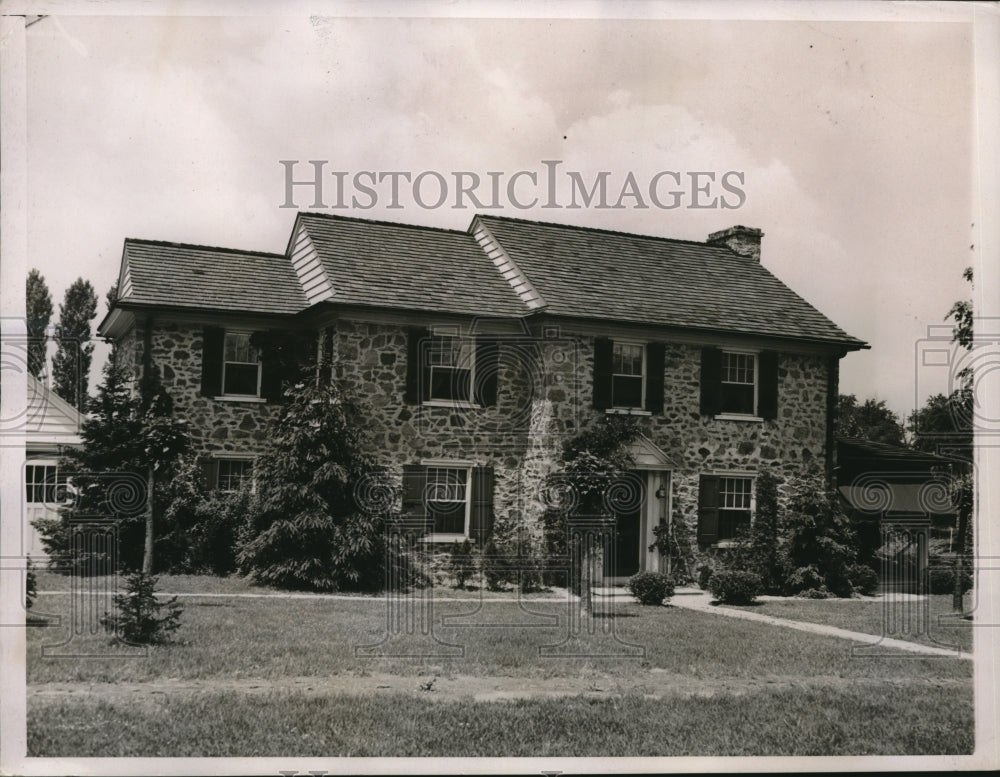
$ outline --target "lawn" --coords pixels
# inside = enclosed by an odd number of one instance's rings
[[[906,654],[853,658],[847,641],[671,607],[650,608],[627,602],[615,605],[613,616],[582,621],[582,633],[571,635],[570,604],[549,601],[558,591],[519,604],[513,597],[433,602],[433,634],[423,634],[418,620],[386,642],[388,609],[385,598],[259,597],[244,594],[274,593],[239,580],[163,577],[160,589],[180,592],[201,580],[203,592],[241,596],[187,596],[177,643],[152,647],[143,655],[83,658],[42,656],[42,648],[76,655],[108,652],[104,633],[69,637],[70,598],[65,594],[40,595],[35,608],[63,618],[61,626],[28,629],[29,753],[35,755],[637,755],[941,753],[972,751],[972,663]],[[380,644],[391,652],[415,655],[358,657],[355,647]],[[66,590],[65,578],[45,578],[42,588]]]
[[[852,599],[813,600],[800,598],[790,598],[778,601],[769,599],[748,608],[750,612],[798,621],[812,622],[864,633],[896,638],[947,649],[958,647],[964,652],[971,652],[973,640],[972,626],[974,622],[952,616],[952,597],[948,595],[933,595],[925,598],[902,601],[884,598],[860,600]]]

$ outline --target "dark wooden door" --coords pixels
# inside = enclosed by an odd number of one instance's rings
[[[614,577],[629,577],[639,572],[640,560],[640,507],[632,511],[618,514],[616,520],[616,524],[614,558],[615,562],[612,572]]]

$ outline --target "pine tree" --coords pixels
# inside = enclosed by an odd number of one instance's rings
[[[60,306],[60,319],[58,329],[58,347],[53,362],[53,386],[56,393],[79,410],[83,411],[87,395],[90,368],[94,346],[91,340],[91,325],[97,311],[97,298],[91,283],[79,277],[67,290],[63,302]]]
[[[27,277],[26,288],[26,325],[28,337],[28,370],[35,378],[41,378],[46,362],[46,331],[49,325],[53,311],[51,294],[43,277],[37,269],[32,269]]]
[[[149,366],[136,391],[132,391],[132,378],[113,351],[104,369],[104,380],[92,405],[92,412],[81,427],[82,448],[68,453],[63,467],[79,492],[77,511],[114,516],[118,512],[109,501],[109,493],[141,478],[145,483],[145,494],[136,497],[138,503],[144,504],[144,537],[141,566],[145,574],[152,574],[154,529],[153,496],[157,477],[165,477],[189,444],[186,421],[174,419],[172,400],[163,388],[155,365]],[[48,551],[65,555],[70,535],[67,525],[68,516],[64,516],[57,527],[40,528],[48,540],[45,544]],[[127,566],[134,566],[138,556],[134,533],[130,531],[129,521],[126,517],[121,523],[119,535],[126,543],[121,549],[122,562]]]

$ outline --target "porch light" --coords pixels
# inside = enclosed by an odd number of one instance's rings
[[[666,492],[664,486],[661,484],[655,493],[655,495],[658,499],[662,499],[666,497]]]

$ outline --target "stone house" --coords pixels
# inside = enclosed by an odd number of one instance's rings
[[[280,372],[260,337],[280,340],[295,332],[314,343],[318,361],[368,403],[374,452],[393,474],[399,510],[429,520],[428,542],[539,537],[541,515],[552,495],[542,485],[556,463],[563,441],[613,413],[635,416],[643,434],[632,451],[637,470],[616,496],[617,548],[610,579],[660,567],[660,554],[649,550],[657,523],[704,549],[728,541],[754,514],[754,477],[763,465],[774,465],[789,475],[833,467],[832,413],[838,393],[838,359],[868,345],[844,332],[761,266],[761,231],[740,226],[715,233],[702,243],[478,214],[465,232],[304,212],[297,215],[285,253],[271,254],[131,239],[124,241],[118,301],[98,328],[137,373],[155,363],[180,415],[191,420],[211,485],[227,491],[252,478],[253,461],[266,445],[267,424],[281,402]]]

